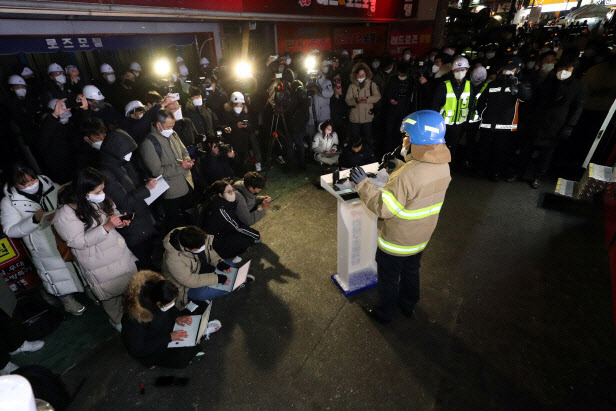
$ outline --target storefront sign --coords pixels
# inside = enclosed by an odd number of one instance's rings
[[[278,52],[281,53],[288,52],[292,53],[297,52],[308,52],[315,49],[322,50],[331,50],[332,46],[331,37],[331,29],[326,25],[313,24],[309,26],[295,25],[277,25],[277,30]]]
[[[337,51],[356,49],[363,49],[364,53],[373,54],[382,54],[386,47],[387,43],[387,25],[376,25],[369,27],[357,27],[335,28],[333,32],[333,49]]]
[[[30,289],[39,285],[40,281],[36,270],[32,264],[28,255],[23,245],[20,240],[15,240],[2,236],[0,239],[0,281],[6,281],[13,292],[26,289]]]
[[[405,48],[411,48],[415,56],[421,56],[430,50],[432,42],[432,34],[434,25],[434,21],[419,21],[401,25],[392,25],[389,35],[387,49],[393,56],[401,55]]]

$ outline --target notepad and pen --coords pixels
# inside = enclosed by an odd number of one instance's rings
[[[166,191],[168,190],[170,186],[166,181],[161,175],[156,178],[157,182],[156,186],[150,191],[150,196],[143,200],[149,205],[151,204]]]

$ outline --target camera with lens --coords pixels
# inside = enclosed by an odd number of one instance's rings
[[[308,97],[309,96],[310,97],[316,94],[314,90],[314,88],[319,88],[319,86],[317,82],[317,76],[316,72],[309,72],[309,75],[307,83],[305,86],[306,92]]]
[[[275,85],[274,90],[274,98],[272,103],[272,107],[279,112],[284,112],[290,107],[292,103],[291,86],[288,82],[280,81]]]

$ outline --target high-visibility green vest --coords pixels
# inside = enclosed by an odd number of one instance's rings
[[[444,83],[446,87],[446,102],[439,113],[444,117],[446,125],[462,124],[462,123],[466,122],[469,112],[471,88],[471,84],[469,80],[466,80],[464,89],[459,99],[457,97],[454,91],[450,80],[446,80]]]
[[[475,96],[473,100],[471,108],[472,112],[471,118],[468,121],[472,123],[477,122],[481,119],[477,109],[477,104],[480,97],[486,88],[488,84],[486,81],[480,90]]]

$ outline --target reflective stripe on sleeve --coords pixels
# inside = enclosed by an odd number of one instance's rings
[[[490,93],[496,92],[500,92],[501,91],[501,87],[497,87],[499,88],[489,88],[488,91]]]
[[[387,251],[394,254],[405,256],[412,255],[424,250],[428,242],[413,246],[404,246],[398,245],[388,242],[384,240],[380,237],[378,237],[378,242],[379,246],[383,251]]]
[[[392,193],[386,190],[383,190],[382,195],[382,200],[390,211],[397,217],[408,220],[424,218],[439,213],[442,207],[443,202],[420,209],[412,210],[407,210],[400,204]]]

